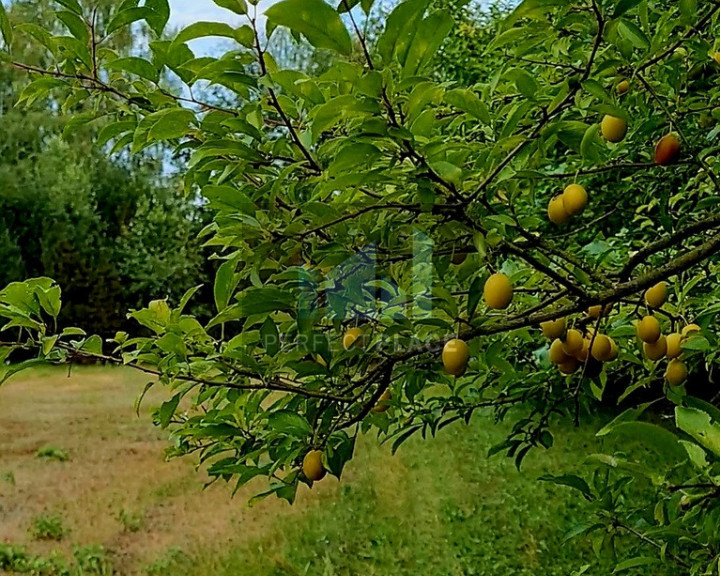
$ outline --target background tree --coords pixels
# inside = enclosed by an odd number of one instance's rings
[[[124,2],[99,30],[92,23],[92,8],[62,0],[73,42],[49,35],[39,38],[54,65],[41,69],[13,59],[11,23],[1,19],[10,62],[36,76],[24,95],[45,96],[52,87],[70,91],[67,99],[90,98],[111,121],[100,138],[138,153],[160,142],[187,156],[186,189],[201,192],[216,216],[204,233],[222,261],[213,288],[217,315],[206,323],[183,311],[196,293],[189,290],[178,303],[159,299],[132,315],[153,337],[117,336],[113,352],[100,339],[75,330],[56,333],[47,319],[58,315],[61,294],[48,278],[12,285],[0,293],[0,312],[22,336],[3,349],[40,348],[39,361],[68,362],[81,355],[122,363],[157,375],[173,394],[155,414],[158,425],[172,429],[174,454],[196,453],[212,476],[242,485],[258,475],[269,478],[268,493],[293,500],[299,482],[318,482],[328,472],[340,477],[359,433],[373,431],[397,448],[413,434],[430,434],[487,406],[515,423],[511,435],[491,452],[505,452],[520,466],[528,450],[553,446],[552,423],[562,417],[580,422],[585,412],[608,398],[636,404],[600,431],[608,439],[631,438],[611,454],[592,456],[589,475],[545,478],[578,490],[597,509],[597,520],[577,528],[576,534],[592,533],[598,551],[613,555],[617,539],[628,542],[618,570],[650,565],[657,572],[718,573],[718,413],[712,375],[717,362],[717,253],[720,248],[716,141],[718,3],[622,1],[522,1],[502,22],[490,21],[493,36],[481,55],[492,69],[434,71],[430,66],[456,24],[448,10],[433,10],[427,0],[405,0],[383,19],[382,33],[372,42],[360,26],[361,13],[373,14],[372,0],[344,1],[337,9],[319,0],[282,0],[267,10],[268,34],[283,26],[319,49],[335,51],[337,61],[325,72],[282,69],[268,51],[255,7],[239,0],[217,2],[247,18],[247,24],[195,23],[170,40],[161,36],[170,14],[165,1]],[[115,31],[143,19],[154,34],[149,58],[119,57],[102,45]],[[214,58],[196,58],[186,43],[209,35],[235,40],[238,49]],[[232,106],[201,101],[191,89],[209,82],[233,93]],[[176,93],[163,79],[170,70],[187,85]],[[33,362],[5,369],[10,374]]]
[[[51,276],[64,288],[66,304],[59,319],[63,326],[82,324],[87,329],[111,338],[119,329],[128,327],[127,312],[154,298],[169,296],[179,298],[185,290],[203,282],[206,265],[196,233],[205,225],[201,204],[183,194],[161,150],[141,156],[115,155],[112,160],[92,142],[98,130],[91,126],[63,141],[62,132],[71,117],[88,112],[83,102],[73,102],[65,116],[56,115],[58,101],[53,97],[40,98],[27,109],[13,107],[26,83],[24,73],[4,67],[0,78],[2,138],[0,145],[0,174],[4,185],[0,194],[0,285],[34,276]],[[18,27],[37,33],[39,23],[49,27],[59,25],[51,2],[13,3],[13,16],[23,23]],[[45,63],[45,54],[20,37],[13,48],[31,63]],[[126,29],[112,39],[112,47],[120,53],[130,53],[136,38]],[[98,18],[109,13],[110,4],[98,7]]]

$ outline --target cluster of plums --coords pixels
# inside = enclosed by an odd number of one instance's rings
[[[565,319],[561,318],[556,320],[541,323],[541,329],[544,335],[552,340],[549,352],[549,359],[563,374],[572,374],[584,365],[591,373],[598,370],[599,364],[593,365],[593,360],[600,363],[615,360],[619,351],[616,342],[609,336],[595,332],[593,328],[587,329],[584,334],[579,330],[574,328],[567,329]],[[680,386],[688,376],[687,367],[681,358],[682,352],[682,344],[701,330],[696,324],[688,324],[681,331],[664,335],[659,321],[656,316],[650,314],[645,316],[636,323],[636,333],[641,342],[644,355],[651,361],[659,361],[666,357],[669,361],[665,373],[665,380],[672,386]],[[645,303],[652,309],[659,309],[667,300],[667,283],[661,282],[645,291]],[[588,308],[588,318],[597,319],[602,313],[605,317],[611,312],[611,306],[602,307],[598,305]]]
[[[669,361],[665,372],[665,380],[672,386],[680,386],[688,376],[688,369],[682,358],[682,344],[700,331],[700,327],[695,324],[689,324],[683,327],[680,332],[674,332],[664,335],[659,321],[655,315],[647,315],[637,323],[636,328],[638,337],[643,343],[643,351],[646,357],[653,361],[658,361],[666,357]],[[645,292],[645,302],[652,309],[660,309],[667,299],[667,286],[665,282],[660,282]]]
[[[590,327],[584,332],[574,328],[566,329],[566,320],[562,318],[557,320],[545,322],[540,326],[544,335],[552,340],[549,352],[549,360],[556,366],[561,373],[569,375],[575,372],[587,363],[586,372],[590,370],[592,376],[599,372],[600,367],[599,363],[612,361],[618,357],[618,346],[612,338],[604,334],[596,333]]]
[[[585,189],[575,182],[566,187],[562,193],[551,198],[548,204],[547,211],[549,220],[556,225],[561,225],[569,219],[582,213],[588,203],[588,195]],[[677,135],[671,132],[665,135],[657,142],[654,152],[654,160],[657,165],[666,166],[674,163],[679,158],[681,146]],[[613,143],[621,142],[626,137],[628,126],[627,121],[623,118],[610,115],[605,115],[602,119],[600,126],[601,134],[606,141]],[[629,89],[629,83],[626,79],[617,85],[618,94],[624,94]]]

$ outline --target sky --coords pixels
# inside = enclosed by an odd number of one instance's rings
[[[221,21],[233,24],[237,24],[244,20],[242,16],[237,15],[232,12],[217,6],[210,0],[170,0],[171,10],[171,18],[170,25],[174,27],[186,26],[198,21]]]
[[[229,24],[237,26],[248,23],[247,17],[239,15],[218,6],[211,0],[170,0],[171,12],[171,18],[169,24],[170,29],[179,29],[199,21],[225,22]],[[197,56],[206,55],[214,55],[220,47],[228,45],[229,41],[225,39],[208,38],[193,41],[189,44]],[[275,0],[261,0],[258,6],[259,22],[262,30],[264,20],[261,13]]]
[[[211,0],[170,0],[171,10],[171,18],[170,25],[178,27],[188,25],[198,21],[222,21],[231,24],[238,24],[247,22],[246,18],[238,15],[228,10],[219,7]],[[261,2],[258,8],[260,13],[271,1],[266,0]]]

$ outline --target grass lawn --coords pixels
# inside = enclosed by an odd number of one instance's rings
[[[272,498],[249,508],[246,501],[262,487],[256,484],[230,500],[230,487],[217,485],[202,491],[205,478],[190,459],[164,462],[165,434],[153,428],[148,412],[162,397],[162,389],[150,394],[138,419],[132,405],[148,379],[126,369],[76,368],[70,380],[62,370],[45,369],[26,374],[0,389],[0,543],[0,569],[14,565],[7,558],[12,554],[25,554],[27,562],[63,563],[52,559],[57,554],[76,566],[74,574],[161,574],[249,576],[313,575],[328,576],[568,575],[583,564],[596,562],[587,542],[563,542],[562,535],[585,516],[583,502],[568,490],[535,481],[540,474],[574,471],[586,454],[595,452],[594,425],[557,434],[556,448],[529,456],[520,474],[504,456],[486,458],[487,449],[502,438],[506,429],[477,414],[469,427],[456,423],[431,440],[411,439],[396,456],[370,436],[362,439],[341,483],[330,477],[310,490],[302,489],[294,507]],[[607,574],[609,566],[594,566],[587,574]],[[49,574],[66,574],[42,564]]]

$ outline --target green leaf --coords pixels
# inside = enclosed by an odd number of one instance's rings
[[[34,358],[22,362],[6,365],[0,361],[0,386],[6,382],[12,376],[20,372],[37,366],[46,364],[45,360],[41,358]]]
[[[295,32],[303,35],[315,48],[324,48],[348,55],[352,52],[352,40],[338,13],[322,0],[283,0],[271,6],[265,13],[266,16],[271,23],[278,26],[284,26]]]
[[[612,17],[613,19],[621,16],[628,11],[635,7],[643,1],[641,0],[620,0],[616,5]]]
[[[158,37],[161,36],[170,18],[170,8],[168,0],[145,0],[144,7],[150,9],[151,13],[147,15],[145,19],[149,26],[155,33]]]
[[[157,339],[155,343],[158,349],[167,354],[171,354],[181,358],[185,358],[187,354],[187,348],[181,336],[174,333],[168,332],[158,339]]]
[[[170,400],[162,404],[156,413],[156,416],[158,424],[161,428],[167,428],[171,421],[178,407],[181,397],[181,393],[178,393]]]
[[[720,457],[720,423],[713,421],[708,413],[698,409],[680,406],[676,406],[675,411],[675,418],[677,427],[688,434],[700,444],[711,452],[716,456]]]
[[[531,74],[522,68],[513,68],[505,74],[508,79],[514,82],[519,92],[526,98],[534,100],[538,91],[538,87],[537,83]]]
[[[343,14],[351,11],[354,7],[360,3],[360,0],[339,0],[338,4],[336,9],[338,13]]]
[[[378,40],[377,48],[384,61],[389,63],[394,59],[404,65],[407,53],[430,0],[405,0],[396,7],[387,18],[385,30]]]
[[[641,29],[633,22],[624,18],[618,21],[618,30],[621,36],[628,40],[637,48],[645,50],[650,47],[650,41]]]
[[[484,282],[484,278],[478,275],[473,281],[470,287],[468,297],[467,308],[468,318],[472,318],[482,297]]]
[[[97,335],[92,335],[81,345],[80,350],[94,356],[101,356],[103,353],[103,342],[101,337]]]
[[[369,166],[383,154],[375,145],[364,143],[353,143],[348,146],[345,146],[335,157],[329,167],[329,173],[333,175],[342,173],[352,169],[360,167],[364,168]]]
[[[55,88],[68,86],[62,79],[50,77],[42,77],[33,81],[24,88],[18,99],[17,105],[24,104],[28,106],[32,105],[37,100],[45,97]]]
[[[333,127],[341,121],[349,119],[355,119],[360,116],[379,112],[379,107],[377,102],[367,99],[359,99],[353,95],[348,94],[336,97],[316,109],[313,120],[312,128],[313,138],[317,139],[321,133]]]
[[[63,128],[63,137],[67,138],[81,129],[96,119],[96,114],[92,112],[88,112],[86,113],[82,113],[72,116],[65,124]]]
[[[274,356],[279,352],[280,346],[280,337],[278,329],[275,323],[270,316],[268,316],[260,329],[260,334],[262,341],[263,348],[265,349],[270,356]]]
[[[298,485],[297,481],[288,483],[284,482],[272,482],[269,490],[255,496],[249,500],[249,505],[252,506],[263,499],[273,494],[282,499],[286,500],[288,503],[293,504],[296,496]]]
[[[147,308],[132,312],[128,315],[144,326],[152,330],[157,334],[163,334],[170,318],[171,312],[167,302],[163,300],[151,301]]]
[[[625,421],[617,424],[612,427],[608,434],[617,437],[622,437],[625,441],[638,442],[673,461],[679,461],[686,459],[686,453],[683,447],[679,443],[679,438],[672,432],[658,425],[646,422]]]
[[[79,15],[82,15],[82,8],[77,0],[55,0],[58,4]]]
[[[566,6],[570,4],[572,0],[523,0],[504,22],[504,27],[508,28],[522,18],[533,18],[546,15],[549,10],[558,6]]]
[[[720,408],[719,408],[712,404],[699,398],[692,396],[684,396],[682,399],[682,405],[692,408],[695,408],[705,412],[710,415],[711,419],[717,422],[720,422]]]
[[[403,77],[413,76],[421,72],[434,56],[445,38],[453,27],[454,23],[452,16],[446,12],[437,11],[433,13],[420,23],[416,30],[406,56],[403,67]]]
[[[183,312],[189,302],[197,292],[201,289],[203,285],[199,285],[194,287],[187,290],[182,297],[178,306],[177,312],[180,314]]]
[[[157,383],[154,381],[149,381],[145,386],[142,392],[136,399],[134,403],[134,408],[137,416],[140,417],[140,409],[143,400],[148,391]]]
[[[242,292],[238,297],[240,304],[244,309],[244,315],[261,314],[277,311],[291,311],[295,302],[293,295],[278,288],[273,286],[267,286],[260,288],[250,288]]]
[[[547,474],[537,479],[539,480],[573,488],[579,491],[589,500],[593,499],[592,491],[586,481],[578,476],[574,475],[560,475],[556,476]]]
[[[707,471],[710,465],[707,460],[707,454],[703,448],[696,443],[682,440],[680,442],[687,452],[690,461],[699,471]]]
[[[86,70],[90,70],[92,66],[92,59],[88,43],[82,41],[72,36],[58,36],[55,39],[59,48],[66,51],[80,61]]]
[[[658,559],[654,557],[634,557],[636,558],[631,558],[622,562],[618,563],[612,573],[617,573],[622,571],[647,565],[657,563]]]
[[[581,121],[559,121],[552,124],[544,134],[549,134],[554,131],[557,135],[558,139],[569,148],[579,152],[590,127]]]
[[[227,307],[234,292],[240,280],[240,276],[235,274],[235,270],[237,265],[236,261],[227,261],[220,266],[216,274],[214,286],[214,297],[217,310],[220,312]]]
[[[133,23],[137,21],[156,17],[156,13],[148,7],[135,7],[119,11],[110,21],[106,29],[107,36],[123,27]]]
[[[23,33],[30,36],[37,41],[49,51],[54,54],[57,47],[54,37],[43,28],[33,24],[26,23],[24,24],[19,24],[14,27],[14,31],[17,32]],[[0,12],[0,22],[2,17]]]
[[[455,165],[445,161],[437,161],[431,163],[430,166],[442,179],[456,185],[460,184],[462,176],[462,169]]]
[[[505,31],[500,34],[495,36],[485,49],[486,53],[516,42],[525,36],[528,32],[522,27],[517,27]]]
[[[602,84],[596,80],[592,79],[583,81],[582,86],[584,90],[596,97],[604,103],[609,105],[613,105],[612,98]],[[617,107],[617,111],[612,115],[618,115],[618,111],[622,111],[622,108]]]
[[[580,153],[583,158],[587,158],[591,156],[593,144],[598,143],[598,132],[599,128],[597,124],[592,125],[588,126],[582,139],[580,146]]]
[[[469,114],[487,125],[493,123],[487,107],[475,93],[467,89],[455,89],[448,91],[445,95],[445,100],[449,105],[459,109]]]
[[[288,410],[279,410],[268,415],[268,425],[274,430],[281,433],[298,438],[306,438],[312,434],[312,428],[305,418],[296,412]]]
[[[363,10],[366,15],[369,15],[372,8],[375,2],[375,0],[360,0],[360,3]]]
[[[614,427],[622,423],[636,421],[653,403],[646,403],[636,407],[630,408],[624,411],[596,433],[596,436],[601,437],[611,433]]]
[[[605,525],[601,523],[585,522],[587,523],[580,523],[574,526],[563,535],[562,541],[566,542],[579,536],[585,534],[589,534],[589,533],[599,529],[604,529]],[[579,575],[579,573],[574,573]]]
[[[238,14],[243,15],[247,14],[248,9],[245,0],[212,0],[215,4],[221,7],[232,11]]]
[[[215,22],[197,22],[183,29],[176,37],[173,41],[173,45],[178,45],[195,39],[207,37],[222,37],[235,39],[235,29],[231,26],[225,23]]]
[[[170,108],[152,114],[145,119],[152,124],[147,134],[155,141],[179,138],[186,135],[189,130],[189,126],[195,119],[195,114],[190,110],[182,108]]]
[[[87,334],[85,331],[79,328],[73,327],[64,328],[61,334],[61,337],[75,336],[79,336],[83,337]]]
[[[44,337],[42,340],[42,352],[43,356],[47,357],[52,351],[59,337],[58,335],[55,335],[51,337]]]
[[[60,314],[62,302],[61,301],[61,290],[59,286],[54,284],[46,288],[42,287],[37,287],[35,290],[35,294],[41,306],[46,313],[55,318]]]
[[[97,145],[101,147],[108,143],[111,140],[123,134],[134,131],[137,127],[137,122],[133,120],[128,121],[123,121],[106,124],[99,132],[97,138]]]
[[[257,207],[244,192],[233,186],[226,185],[218,186],[213,185],[202,188],[202,194],[206,199],[210,201],[210,206],[220,211],[227,211],[245,214],[254,214],[257,209]]]
[[[116,59],[109,62],[105,65],[108,69],[124,71],[137,75],[153,82],[159,81],[159,70],[150,62],[142,58],[136,57],[125,57]]]
[[[339,478],[342,474],[343,470],[346,464],[352,459],[354,451],[356,436],[350,436],[344,431],[336,431],[328,440],[326,451],[326,459],[329,472]]]
[[[684,20],[688,23],[692,23],[696,19],[697,15],[697,0],[680,0],[679,5],[680,12]]]
[[[237,296],[238,303],[227,308],[211,320],[207,327],[208,329],[226,322],[239,320],[252,315],[259,315],[277,311],[290,312],[294,309],[295,300],[292,294],[273,286],[268,286],[260,288],[248,288]]]
[[[392,454],[394,455],[403,443],[407,441],[412,435],[416,433],[422,429],[422,425],[414,425],[406,429],[401,429],[401,432],[395,436],[391,449]]]
[[[69,11],[60,11],[56,13],[59,20],[63,22],[72,35],[79,40],[87,43],[90,37],[90,32],[86,24],[76,13]]]
[[[682,343],[681,348],[684,350],[688,350],[706,352],[710,350],[711,346],[708,340],[704,336],[698,335],[694,335],[693,337]]]

